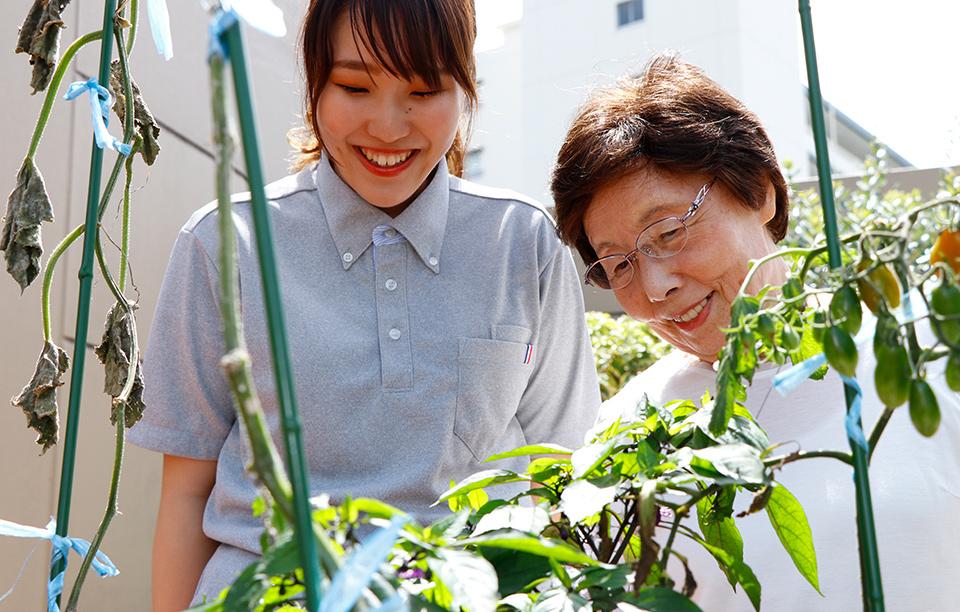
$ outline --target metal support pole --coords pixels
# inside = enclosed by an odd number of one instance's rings
[[[836,269],[842,265],[838,227],[834,203],[829,158],[824,121],[810,6],[809,0],[799,0],[799,7],[804,45],[812,126],[814,134],[820,191],[830,268]],[[883,612],[884,607],[878,551],[868,473],[868,451],[849,439],[854,461],[854,475],[863,605],[866,612]],[[850,386],[845,385],[845,395],[848,412],[856,393]]]
[[[93,139],[88,187],[82,257],[79,275],[80,282],[67,418],[65,431],[56,522],[56,534],[66,536],[68,531],[71,500],[84,367],[88,331],[95,247],[97,240],[98,206],[100,194],[103,152]],[[116,0],[105,0],[104,7],[98,80],[101,85],[108,86],[113,48],[114,15],[116,8]],[[62,572],[65,565],[62,559],[52,569],[51,578]]]
[[[250,189],[255,233],[273,361],[278,403],[280,408],[285,451],[293,490],[295,526],[306,587],[308,609],[315,612],[319,607],[320,599],[319,586],[321,582],[316,542],[314,538],[309,501],[309,475],[304,457],[300,425],[284,321],[272,235],[264,189],[264,184],[254,119],[255,115],[239,23],[235,23],[225,30],[223,37],[231,64],[237,103],[242,142]]]

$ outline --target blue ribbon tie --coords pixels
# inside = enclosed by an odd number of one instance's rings
[[[109,90],[99,84],[96,77],[92,77],[86,81],[78,81],[71,83],[64,97],[67,100],[72,100],[87,92],[91,110],[91,120],[97,146],[102,149],[110,148],[125,156],[129,155],[132,149],[132,145],[124,143],[110,134],[107,128],[109,120],[109,114],[112,103],[112,97]]]
[[[208,28],[209,34],[208,53],[208,57],[218,56],[227,59],[229,55],[223,40],[223,36],[227,29],[228,29],[238,22],[238,15],[231,9],[218,10],[211,18]]]
[[[79,538],[60,536],[56,534],[56,522],[52,517],[44,529],[23,525],[0,519],[0,535],[24,538],[32,538],[51,541],[53,551],[51,557],[51,569],[62,559],[65,568],[48,582],[48,612],[60,612],[56,601],[63,591],[64,579],[69,553],[73,549],[81,558],[86,555],[90,547],[90,542]],[[93,569],[102,577],[117,576],[120,572],[106,554],[98,550],[92,562]],[[0,597],[1,602],[12,590]]]
[[[170,60],[173,56],[173,48],[168,7],[167,9],[166,0],[148,0],[147,5],[147,11],[151,32],[157,52],[164,57],[165,60]]]

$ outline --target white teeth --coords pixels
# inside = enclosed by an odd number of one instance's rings
[[[414,150],[409,150],[405,152],[396,154],[385,154],[377,152],[372,152],[360,147],[361,151],[366,158],[375,165],[386,168],[393,167],[404,162],[413,154]]]
[[[707,304],[710,296],[708,296],[688,311],[679,316],[672,319],[675,322],[681,323],[690,321],[697,317]]]

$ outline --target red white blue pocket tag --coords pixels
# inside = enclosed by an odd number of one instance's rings
[[[534,348],[533,344],[527,344],[523,362],[523,364],[530,364],[532,361],[534,352]]]

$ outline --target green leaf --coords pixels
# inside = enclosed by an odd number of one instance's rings
[[[629,595],[621,601],[634,605],[641,610],[651,612],[701,612],[700,608],[692,601],[682,594],[665,587],[643,588],[638,595]],[[624,606],[623,610],[631,610]]]
[[[561,502],[558,509],[569,518],[571,523],[576,524],[598,513],[607,505],[615,500],[617,484],[601,488],[586,480],[577,480],[565,488],[561,495]]]
[[[590,604],[588,600],[576,593],[568,592],[565,588],[561,587],[546,591],[540,594],[535,603],[532,612],[591,612]]]
[[[571,457],[571,461],[573,466],[573,478],[582,478],[594,470],[610,455],[617,444],[622,440],[618,437],[607,441],[588,445],[574,451]]]
[[[720,547],[712,545],[700,538],[691,535],[691,538],[707,550],[715,559],[722,570],[731,578],[731,582],[738,584],[743,588],[755,610],[759,612],[761,601],[761,586],[751,568],[741,560],[736,559]]]
[[[371,517],[390,519],[397,515],[407,515],[404,511],[379,500],[361,497],[351,500],[351,504],[355,510],[366,514]]]
[[[742,482],[754,484],[762,484],[766,482],[763,463],[760,458],[758,449],[752,447],[742,443],[734,443],[715,446],[693,451],[694,458],[691,462],[691,466],[709,473],[711,469],[738,482]]]
[[[475,490],[498,484],[524,481],[529,479],[512,471],[494,469],[477,472],[459,483],[441,495],[440,498],[432,505],[434,506],[452,497],[465,494]]]
[[[499,548],[519,551],[533,554],[543,557],[550,558],[562,563],[582,564],[591,566],[598,565],[597,561],[565,542],[549,538],[542,538],[534,537],[524,533],[510,530],[501,530],[457,541],[457,544],[465,546],[473,545],[483,548]]]
[[[542,444],[538,445],[529,445],[493,455],[484,460],[487,462],[513,457],[545,454],[555,454],[570,455],[573,451],[563,446],[552,444]]]
[[[499,589],[502,596],[527,590],[533,584],[549,577],[551,571],[550,560],[544,557],[514,550],[495,548],[478,548],[477,551],[493,565],[498,575]]]
[[[736,338],[729,340],[720,361],[716,382],[717,395],[714,400],[714,405],[708,430],[715,435],[721,435],[726,429],[728,421],[733,415],[741,385],[738,375],[733,372],[732,358],[729,352],[737,343]]]
[[[527,507],[511,505],[504,505],[495,509],[480,519],[473,533],[474,536],[501,529],[512,529],[535,535],[539,535],[550,522],[550,517],[546,510],[540,507]]]
[[[802,576],[822,595],[819,586],[817,560],[811,530],[804,511],[797,499],[784,487],[778,483],[773,489],[766,507],[766,512],[775,531],[782,544]]]
[[[743,558],[743,542],[742,537],[733,519],[729,517],[719,519],[713,512],[711,507],[713,503],[710,498],[703,498],[696,505],[699,528],[705,539],[709,543],[722,549],[740,562]]]
[[[496,572],[491,564],[481,556],[467,551],[444,549],[437,551],[437,557],[428,557],[428,565],[436,578],[444,584],[452,595],[452,609],[466,608],[471,612],[493,612],[496,608],[498,584]]]

